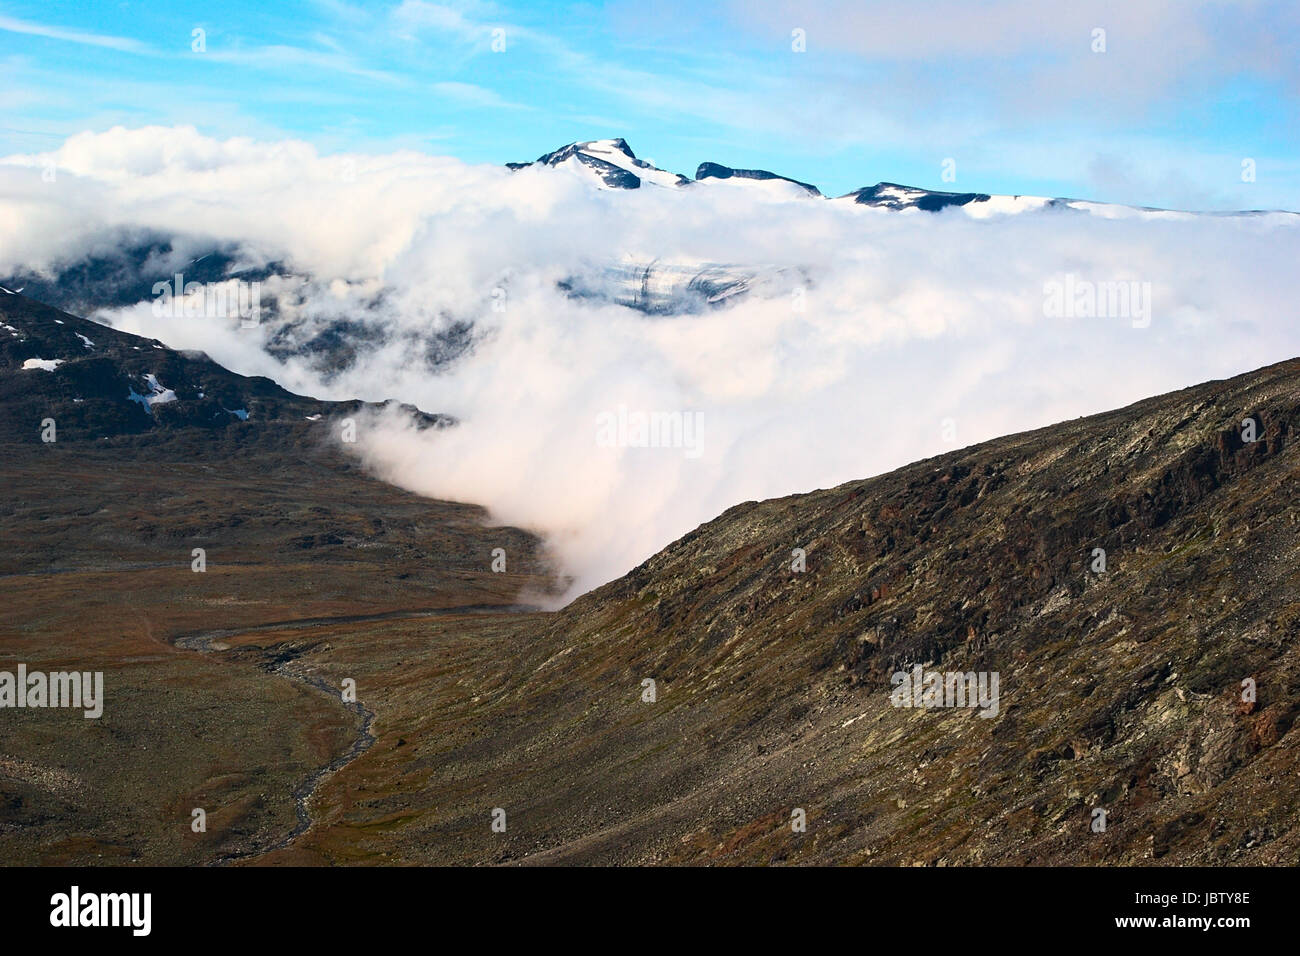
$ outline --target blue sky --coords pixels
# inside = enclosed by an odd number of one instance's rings
[[[509,3],[329,0],[122,2],[0,0],[0,153],[48,151],[71,133],[122,126],[191,124],[209,135],[305,139],[324,152],[416,149],[482,163],[527,160],[573,140],[624,136],[640,157],[691,176],[701,161],[770,169],[837,194],[885,180],[934,188],[1054,195],[1200,209],[1300,208],[1300,4],[1264,0],[1206,3],[1184,0],[1052,3],[1041,0],[843,0],[722,2]],[[1255,161],[1256,181],[1242,182],[1244,159]],[[945,159],[954,160],[955,182],[942,179]],[[195,29],[204,30],[205,51],[192,50]],[[1097,29],[1105,30],[1105,50],[1097,50]]]

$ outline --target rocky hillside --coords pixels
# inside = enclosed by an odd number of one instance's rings
[[[1300,857],[1300,790],[1296,789],[1300,614],[1300,361],[1294,360],[1228,381],[1209,383],[1116,411],[957,451],[880,477],[784,499],[740,504],[560,613],[415,629],[385,624],[295,644],[321,673],[381,672],[390,657],[410,663],[402,686],[377,687],[372,700],[381,727],[375,747],[331,781],[319,798],[324,821],[295,846],[298,861],[968,864],[1295,864]],[[897,706],[898,677],[926,671],[998,675],[995,706]],[[492,808],[508,812],[507,832],[489,831]]]
[[[273,422],[328,421],[360,408],[361,402],[326,402],[290,393],[268,378],[242,376],[222,367],[201,353],[175,351],[158,341],[122,332],[59,310],[0,287],[0,405],[6,412],[0,423],[0,441],[42,441],[43,421],[54,420],[56,441],[100,440],[162,428],[222,429]],[[450,423],[446,417],[421,414],[422,421],[430,427]]]
[[[6,413],[0,528],[5,538],[1,664],[106,671],[104,718],[27,710],[0,725],[0,849],[18,862],[502,863],[1295,864],[1300,858],[1299,732],[1300,630],[1300,360],[952,453],[837,488],[733,507],[617,580],[550,614],[519,609],[553,584],[538,541],[519,529],[489,527],[478,508],[423,500],[371,480],[317,432],[328,406],[0,292],[0,378]],[[223,409],[219,427],[166,412],[210,397]],[[58,403],[59,442],[39,442],[39,416]],[[207,832],[188,830],[192,807],[207,811]],[[350,679],[359,691],[351,709],[335,693]],[[205,549],[208,569],[194,574],[193,548]]]

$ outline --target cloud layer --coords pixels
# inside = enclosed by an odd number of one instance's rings
[[[283,261],[312,281],[292,284],[299,310],[342,316],[366,303],[389,341],[328,382],[305,361],[276,361],[265,352],[266,329],[239,329],[238,323],[156,317],[148,302],[104,317],[115,325],[184,348],[200,348],[238,372],[271,375],[287,387],[324,397],[394,398],[461,419],[454,430],[418,432],[397,414],[361,422],[356,448],[378,475],[422,494],[486,504],[497,520],[544,533],[580,592],[626,571],[675,538],[739,501],[798,492],[875,474],[951,448],[1097,411],[1300,354],[1294,306],[1300,297],[1296,217],[1107,218],[1050,210],[974,220],[960,212],[897,213],[719,183],[678,189],[600,190],[577,170],[528,168],[517,173],[414,153],[321,156],[301,142],[216,141],[184,128],[154,128],[74,137],[55,153],[0,160],[0,272],[72,261],[122,226],[237,244],[252,260]],[[656,319],[608,302],[566,297],[558,281],[613,262],[659,259],[759,266],[789,280],[716,311]],[[1125,315],[1052,318],[1045,289],[1069,275],[1077,282],[1149,282],[1150,324]],[[408,340],[452,320],[475,323],[475,347],[436,375]],[[699,421],[698,447],[641,447],[636,424],[656,422]],[[625,427],[612,445],[599,426],[621,417]]]

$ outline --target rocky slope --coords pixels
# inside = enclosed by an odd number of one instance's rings
[[[789,498],[741,504],[559,613],[415,628],[383,624],[289,640],[322,674],[373,673],[378,740],[370,751],[322,789],[322,824],[273,861],[974,864],[1293,864],[1300,860],[1300,734],[1292,726],[1300,706],[1300,513],[1300,360],[1229,380],[1210,383],[1114,411],[957,451],[880,477]],[[928,671],[998,674],[1001,691],[994,716],[970,707],[895,707],[895,674]],[[393,658],[409,662],[400,687],[378,679]],[[240,642],[246,655],[279,649],[254,634]],[[507,811],[507,832],[490,831],[492,809]],[[791,827],[802,809],[807,832]]]
[[[168,348],[160,342],[121,332],[61,311],[17,293],[0,289],[0,405],[7,411],[0,423],[0,441],[41,441],[44,421],[53,420],[58,441],[88,441],[144,432],[158,427],[220,429],[276,421],[322,421],[322,429],[361,407],[361,402],[325,402],[292,394],[265,377],[246,377],[229,371],[201,353],[183,353]],[[449,418],[421,413],[411,408],[428,427],[449,424]]]

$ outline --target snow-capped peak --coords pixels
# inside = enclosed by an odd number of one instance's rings
[[[651,163],[637,158],[624,139],[617,138],[572,143],[540,157],[533,163],[512,163],[506,165],[514,170],[536,165],[568,169],[589,177],[594,177],[598,185],[606,188],[629,189],[640,188],[644,183],[656,186],[680,186],[690,181],[685,176],[658,169]]]
[[[711,162],[704,162],[698,168],[695,177],[697,181],[728,181],[748,183],[767,183],[784,191],[779,195],[789,195],[797,197],[821,197],[821,191],[816,186],[760,169],[738,169]]]
[[[577,144],[587,152],[598,155],[616,152],[632,160],[638,159],[622,137],[611,139],[604,139]]]
[[[1293,222],[1300,213],[1256,210],[1220,213],[1198,213],[1042,196],[932,190],[883,181],[834,198],[824,195],[811,184],[762,169],[742,169],[711,162],[700,163],[693,180],[638,158],[623,137],[573,142],[530,162],[505,164],[512,170],[543,166],[565,171],[604,189],[638,189],[645,185],[671,187],[708,183],[710,189],[741,188],[757,200],[768,202],[821,199],[840,205],[911,213],[953,210],[976,219],[1043,211],[1080,213],[1103,218],[1176,219],[1206,215],[1227,216],[1274,216]]]

